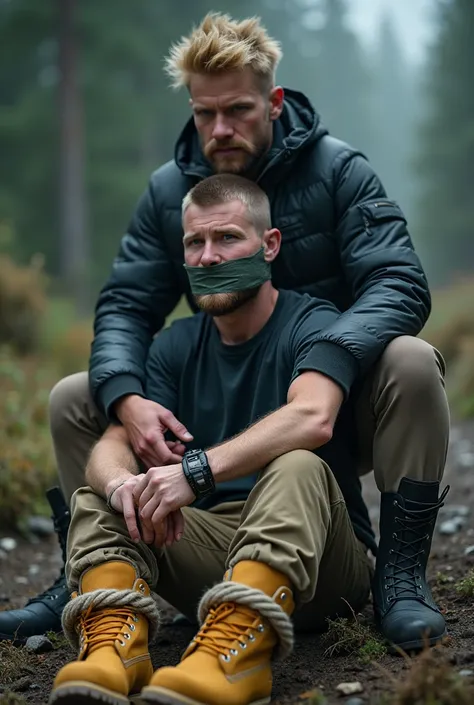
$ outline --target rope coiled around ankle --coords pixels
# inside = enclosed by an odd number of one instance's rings
[[[76,629],[81,614],[91,607],[95,611],[113,608],[129,608],[145,617],[149,623],[150,641],[156,637],[160,624],[160,614],[157,604],[152,596],[147,596],[130,589],[123,590],[105,589],[99,589],[76,596],[68,602],[63,611],[62,618],[62,627],[65,635],[72,646],[77,649],[79,645],[79,638]]]
[[[243,584],[230,581],[225,581],[218,584],[206,592],[200,602],[198,609],[198,622],[203,623],[210,609],[224,603],[231,602],[248,607],[256,611],[267,620],[278,636],[279,643],[275,655],[277,660],[283,660],[293,651],[294,637],[293,626],[290,618],[274,600],[263,592]]]

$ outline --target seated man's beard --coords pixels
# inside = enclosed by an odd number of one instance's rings
[[[256,297],[261,287],[253,287],[253,288],[235,292],[214,294],[198,295],[194,296],[195,301],[200,310],[214,317],[217,317],[233,313],[246,303]]]

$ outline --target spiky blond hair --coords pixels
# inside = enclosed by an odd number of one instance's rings
[[[165,61],[165,71],[171,78],[174,89],[189,85],[192,74],[215,74],[225,71],[239,71],[248,67],[267,84],[273,85],[276,68],[282,56],[279,42],[270,36],[258,17],[247,18],[239,22],[233,19],[229,15],[220,13],[208,13],[201,22],[188,36],[182,37],[180,41],[172,45],[168,56]]]

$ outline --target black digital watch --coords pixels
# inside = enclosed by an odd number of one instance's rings
[[[187,481],[195,495],[197,500],[211,495],[215,490],[215,482],[205,452],[200,449],[187,451],[184,455],[182,462],[183,471]]]

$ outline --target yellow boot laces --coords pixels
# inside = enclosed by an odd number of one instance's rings
[[[258,620],[258,614],[250,609],[234,603],[224,603],[210,609],[203,625],[193,640],[193,645],[204,649],[210,653],[223,656],[226,661],[233,655],[237,655],[237,650],[231,647],[234,642],[238,641],[241,648],[246,648],[248,642],[253,642],[256,638],[252,631],[265,631],[262,623],[255,624]]]
[[[85,611],[80,620],[81,646],[84,650],[87,646],[90,653],[96,647],[107,645],[114,645],[115,639],[121,639],[123,646],[125,643],[124,639],[130,639],[130,632],[120,633],[126,624],[132,633],[135,629],[135,624],[126,623],[131,618],[135,623],[139,621],[138,616],[131,610],[127,608],[116,608],[104,609],[94,612],[92,606]]]

